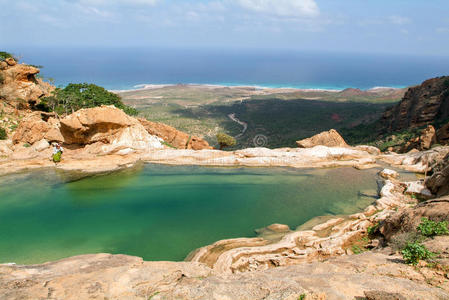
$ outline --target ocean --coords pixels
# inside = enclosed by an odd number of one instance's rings
[[[267,87],[287,87],[307,89],[330,89],[339,90],[350,87],[365,89],[381,86],[386,87],[405,87],[418,84],[428,78],[445,75],[449,75],[449,57],[410,56],[406,55],[366,54],[319,52],[307,52],[288,50],[232,49],[191,49],[153,48],[19,48],[6,50],[12,52],[26,63],[45,66],[40,73],[46,78],[54,78],[56,85],[63,86],[69,83],[77,83],[86,82],[98,84],[112,90],[133,89],[143,84],[213,84],[229,86],[244,85]]]

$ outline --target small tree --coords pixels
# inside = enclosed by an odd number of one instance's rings
[[[135,108],[127,106],[122,102],[121,97],[108,91],[102,87],[92,84],[83,83],[81,84],[75,84],[71,83],[62,89],[56,89],[51,96],[42,99],[43,106],[47,106],[50,110],[66,114],[71,113],[82,108],[90,108],[105,105],[113,105],[118,108],[123,110],[126,113],[130,115],[136,115],[139,113]]]
[[[7,134],[5,129],[1,127],[0,128],[0,140],[6,140],[7,138]]]
[[[14,58],[14,56],[10,53],[4,51],[0,51],[0,61],[3,61],[8,58]]]
[[[216,135],[217,141],[218,142],[220,146],[220,150],[221,150],[226,147],[230,147],[235,145],[236,143],[236,139],[224,133],[220,133]]]

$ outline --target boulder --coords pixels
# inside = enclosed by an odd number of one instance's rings
[[[446,145],[449,144],[449,123],[439,129],[436,134],[438,143],[442,145]]]
[[[191,149],[196,150],[209,149],[213,149],[209,145],[207,141],[195,136],[191,136],[186,133],[180,131],[175,128],[165,124],[149,121],[145,119],[139,119],[139,121],[144,127],[148,132],[149,134],[157,136],[164,140],[167,143],[178,149]]]
[[[45,139],[50,142],[64,142],[64,138],[62,136],[59,129],[59,122],[57,119],[49,117],[46,113],[34,112],[29,114],[20,122],[18,127],[15,132],[12,139],[14,144],[23,143],[33,144],[38,141]]]
[[[428,125],[425,129],[422,130],[419,136],[412,139],[408,141],[404,144],[402,146],[398,147],[398,152],[403,153],[404,153],[412,151],[422,151],[430,149],[432,145],[436,143],[437,141],[437,137],[435,129],[432,125]]]
[[[376,147],[367,145],[358,145],[352,148],[363,151],[370,153],[368,154],[376,155],[380,155],[381,153],[380,149]]]
[[[39,141],[35,143],[34,143],[32,147],[35,151],[40,152],[47,149],[50,145],[48,141],[44,139],[43,139]]]
[[[390,179],[394,178],[394,179],[399,177],[399,173],[393,170],[387,169],[385,169],[381,171],[380,170],[379,174],[382,178],[386,179]]]
[[[12,152],[11,148],[12,146],[12,141],[10,140],[0,140],[0,156],[9,156]]]
[[[427,179],[425,183],[428,189],[434,194],[438,196],[449,195],[449,152],[442,160],[435,164],[432,168],[432,175]]]
[[[146,151],[148,150],[162,148],[161,139],[148,133],[138,120],[127,115],[121,110],[113,106],[103,106],[87,109],[82,109],[60,120],[60,132],[63,137],[66,144],[90,145],[95,143],[95,147],[91,147],[90,151],[96,153],[107,154],[120,152],[120,154],[126,154],[135,151]]]
[[[433,196],[430,190],[425,186],[423,182],[419,181],[414,181],[412,182],[405,182],[406,187],[405,194],[409,195],[413,195],[417,197],[419,198],[417,199],[429,199]]]
[[[348,147],[348,145],[337,131],[333,129],[331,129],[331,130],[320,133],[309,138],[298,141],[296,143],[299,148],[311,148],[320,145],[331,147]]]
[[[449,197],[444,197],[427,201],[419,204],[413,208],[408,208],[397,212],[385,220],[378,229],[387,240],[391,240],[394,235],[401,233],[406,233],[415,232],[417,227],[421,222],[421,218],[425,217],[437,222],[448,220],[449,222]]]
[[[68,116],[60,120],[61,127],[60,130],[66,144],[78,144],[83,145],[98,142],[110,143],[121,130],[127,127],[141,125],[133,118],[128,116],[121,110],[112,106],[103,106],[92,108],[79,110]]]
[[[43,139],[45,135],[51,128],[51,127],[47,122],[43,121],[39,113],[33,113],[28,115],[25,119],[21,121],[12,139],[14,144],[23,143],[33,144],[38,141]]]

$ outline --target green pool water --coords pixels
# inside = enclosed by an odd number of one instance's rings
[[[254,230],[275,223],[288,224],[292,229],[316,216],[353,213],[362,210],[374,200],[372,196],[376,194],[376,169],[360,171],[352,168],[301,170],[285,168],[211,168],[188,166],[145,165],[141,169],[67,182],[67,175],[53,171],[42,171],[19,175],[0,177],[0,263],[13,262],[24,264],[38,263],[80,254],[106,252],[140,256],[147,260],[183,260],[190,251],[221,239],[256,236]]]

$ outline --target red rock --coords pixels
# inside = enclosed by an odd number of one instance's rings
[[[207,141],[195,136],[191,136],[186,133],[180,131],[175,128],[165,124],[161,123],[154,122],[144,119],[139,119],[139,121],[144,127],[148,132],[149,134],[157,136],[164,140],[165,142],[170,144],[178,149],[191,149],[196,150],[209,149],[213,149],[209,145]]]
[[[323,132],[309,138],[298,141],[296,143],[299,148],[311,148],[315,146],[320,145],[331,147],[348,147],[348,145],[337,131],[333,129],[331,129],[331,130]]]

